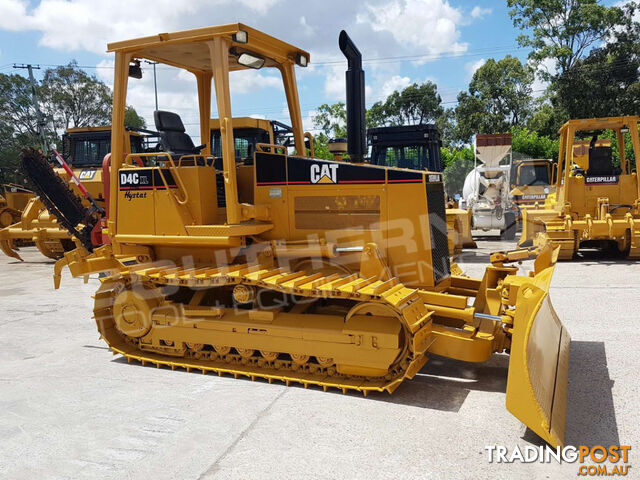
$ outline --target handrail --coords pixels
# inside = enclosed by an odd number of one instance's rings
[[[314,152],[314,141],[313,136],[310,132],[306,131],[305,133],[304,131],[304,138],[308,139],[309,141],[309,149],[310,157],[313,158],[315,157]],[[305,155],[306,157],[306,151],[305,153],[304,157]]]
[[[189,196],[172,157],[168,152],[151,152],[147,153],[143,153],[127,154],[125,158],[125,164],[132,165],[126,161],[133,157],[154,157],[158,156],[167,157],[170,166],[169,168],[176,179],[177,185],[183,196],[182,201],[178,196],[173,194],[177,202],[181,205],[185,205],[189,201]],[[163,173],[161,169],[159,169],[160,176],[167,190],[170,190]]]
[[[281,149],[283,154],[283,155],[288,156],[288,151],[286,146],[282,145],[271,144],[265,143],[257,143],[256,146],[256,150],[260,152],[267,153],[276,153],[276,150]],[[271,152],[271,150],[272,149],[275,151]]]

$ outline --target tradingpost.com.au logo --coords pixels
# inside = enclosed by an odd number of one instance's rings
[[[612,445],[608,447],[597,445],[592,447],[582,446],[569,446],[553,448],[547,445],[543,446],[524,446],[523,448],[516,446],[510,450],[506,446],[496,445],[484,446],[488,454],[488,463],[532,463],[536,462],[543,463],[579,463],[577,476],[627,476],[631,468],[629,461],[629,454],[631,447],[627,445]],[[586,466],[586,462],[593,463]]]

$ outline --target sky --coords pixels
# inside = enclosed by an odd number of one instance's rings
[[[366,75],[366,101],[369,105],[414,82],[434,81],[437,85],[445,107],[454,106],[458,92],[466,89],[474,71],[489,58],[503,58],[508,53],[525,61],[529,50],[518,47],[516,38],[521,32],[512,26],[505,0],[196,0],[39,0],[0,0],[0,73],[16,73],[26,75],[26,71],[13,69],[13,63],[31,63],[45,67],[66,64],[72,59],[109,85],[113,85],[113,57],[105,52],[107,43],[154,34],[228,23],[242,22],[310,52],[311,64],[306,68],[296,67],[301,107],[305,128],[314,132],[313,115],[320,104],[344,101],[346,61],[338,49],[338,33],[343,29],[347,31],[362,53]],[[233,116],[248,116],[289,121],[281,79],[272,68],[231,73]],[[175,111],[181,115],[189,133],[198,140],[196,86],[191,74],[158,64],[157,80],[160,109]],[[127,99],[146,120],[148,126],[153,127],[154,96],[152,67],[144,64],[142,80],[130,79]]]

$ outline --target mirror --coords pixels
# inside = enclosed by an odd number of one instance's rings
[[[256,55],[244,52],[240,54],[237,61],[241,65],[251,68],[256,69],[261,69],[265,62],[265,59]]]

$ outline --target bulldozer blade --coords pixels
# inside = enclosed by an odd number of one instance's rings
[[[506,406],[511,413],[553,447],[564,446],[564,439],[570,344],[570,336],[553,309],[548,293],[554,266],[549,266],[521,284],[518,290],[516,313],[514,320],[506,394]]]

